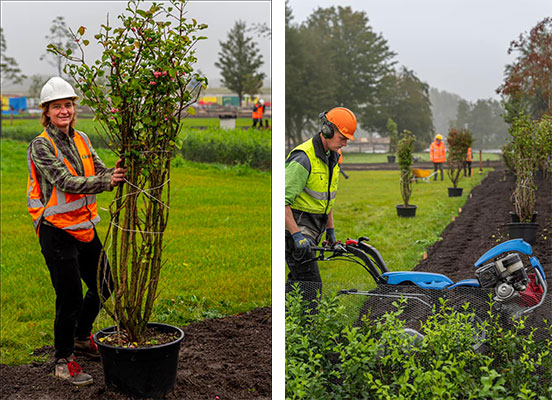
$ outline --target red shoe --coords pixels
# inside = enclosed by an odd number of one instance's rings
[[[96,344],[93,340],[93,335],[90,335],[89,337],[81,339],[75,338],[74,343],[74,350],[75,354],[84,356],[93,359],[100,359],[100,354],[98,348]]]
[[[75,362],[74,354],[66,358],[58,359],[56,362],[54,375],[58,378],[62,379],[67,380],[73,384],[78,386],[82,386],[89,385],[93,383],[93,379],[90,375],[83,372],[81,366]]]

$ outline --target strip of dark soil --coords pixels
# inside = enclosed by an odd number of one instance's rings
[[[510,197],[514,187],[515,181],[514,176],[505,174],[505,170],[501,169],[492,172],[483,180],[481,184],[473,189],[466,203],[458,217],[449,225],[441,235],[442,240],[431,246],[427,252],[427,258],[418,265],[415,270],[430,272],[441,273],[449,277],[456,282],[463,279],[475,278],[474,272],[476,268],[474,264],[484,253],[499,243],[509,240],[507,223],[511,222],[509,212],[514,210]],[[532,246],[534,255],[538,258],[544,270],[549,286],[552,282],[552,178],[544,179],[540,178],[535,181],[538,187],[535,208],[538,212],[537,222],[539,225],[536,243]],[[552,320],[552,292],[550,291],[544,304],[529,316],[527,326],[541,326],[543,319]],[[527,266],[529,261],[525,257],[524,262]]]
[[[240,315],[219,319],[211,319],[189,325],[182,328],[185,334],[179,356],[179,368],[175,390],[168,395],[166,399],[180,400],[215,399],[226,400],[271,399],[271,307],[256,309]],[[18,366],[0,365],[0,399],[19,399],[64,400],[69,399],[122,400],[128,397],[106,390],[100,361],[78,360],[85,372],[91,374],[95,380],[94,384],[81,388],[77,388],[53,377],[53,347],[47,346],[36,351],[37,354],[46,354],[50,356],[50,362]]]

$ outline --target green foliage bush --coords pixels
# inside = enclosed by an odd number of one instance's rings
[[[181,139],[183,140],[181,152],[184,158],[192,161],[203,162],[215,162],[232,165],[239,164],[244,164],[255,168],[267,170],[271,168],[271,131],[233,129],[229,130],[211,128],[204,130],[186,130],[181,133]]]
[[[461,172],[464,166],[464,163],[466,159],[468,148],[472,146],[473,141],[473,137],[470,131],[466,129],[459,130],[455,128],[450,128],[446,139],[448,150],[448,166],[447,173],[452,183],[454,188],[457,188]]]
[[[409,130],[404,130],[401,138],[398,143],[398,149],[397,151],[399,167],[401,172],[400,184],[401,194],[403,200],[404,206],[408,206],[410,197],[412,192],[412,181],[413,175],[411,169],[413,161],[413,156],[414,146],[416,139],[414,135]]]
[[[228,130],[217,128],[211,128],[203,130],[182,128],[180,137],[183,141],[181,153],[184,158],[191,161],[226,164],[227,165],[243,165],[258,169],[267,170],[271,169],[271,131],[234,129]],[[1,137],[7,139],[29,142],[41,133],[41,128],[38,122],[33,124],[2,126]],[[90,138],[96,149],[109,147],[96,131],[94,123],[90,120],[79,120],[75,129],[84,131]]]
[[[365,320],[361,327],[350,327],[340,315],[345,311],[335,296],[321,298],[318,302],[318,313],[313,315],[304,312],[307,304],[297,290],[286,297],[286,399],[293,399],[470,399],[550,399],[552,395],[552,328],[549,327],[549,336],[545,343],[535,343],[533,336],[520,334],[524,321],[517,321],[511,330],[502,329],[495,316],[478,327],[486,330],[485,353],[474,351],[475,337],[471,321],[473,314],[455,311],[443,301],[422,325],[419,331],[425,336],[422,341],[406,333],[400,317],[403,310],[402,300],[393,304],[396,309],[373,321]]]

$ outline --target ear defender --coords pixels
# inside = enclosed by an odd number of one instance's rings
[[[334,127],[332,123],[327,120],[326,115],[328,111],[324,112],[319,114],[319,118],[322,120],[321,132],[324,138],[329,139],[331,139],[334,135]]]

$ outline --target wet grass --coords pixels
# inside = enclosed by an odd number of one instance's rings
[[[257,171],[246,166],[230,167],[225,165],[192,163],[179,158],[174,161],[171,179],[171,214],[165,237],[165,261],[156,312],[152,319],[176,324],[205,318],[234,314],[271,303],[271,173]],[[27,178],[26,155],[27,143],[1,139],[1,240],[0,244],[1,314],[1,363],[14,364],[31,362],[33,349],[52,344],[55,295],[31,220],[26,208],[25,194]],[[100,237],[104,237],[109,218],[106,210],[114,194],[107,192],[98,196],[99,211],[102,221],[98,226]],[[114,165],[116,157],[101,148],[98,152],[108,166]],[[113,323],[102,314],[95,328],[102,328]]]

